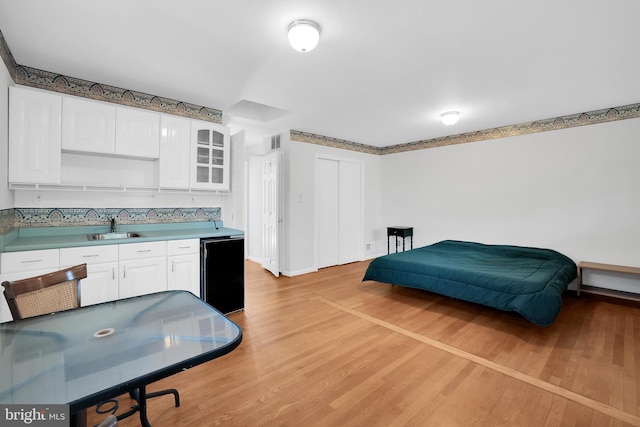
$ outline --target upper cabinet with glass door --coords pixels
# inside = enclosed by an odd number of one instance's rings
[[[191,188],[196,189],[219,190],[229,190],[230,144],[230,133],[228,128],[218,124],[196,120],[192,120],[191,129],[192,148],[191,156],[192,160],[191,173]]]

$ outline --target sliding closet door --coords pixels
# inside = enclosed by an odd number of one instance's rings
[[[322,268],[361,260],[363,243],[362,234],[362,164],[355,162],[322,158],[318,158],[316,162],[316,236],[317,248],[316,259],[318,268]]]
[[[317,249],[317,267],[322,268],[334,265],[338,265],[339,243],[338,236],[339,224],[339,167],[340,163],[338,161],[325,159],[317,159],[316,164],[316,223],[317,231],[316,235]]]
[[[339,185],[339,225],[338,229],[339,251],[339,256],[338,263],[342,264],[362,260],[361,248],[363,247],[362,228],[361,164],[353,162],[341,161],[339,171],[340,182]]]

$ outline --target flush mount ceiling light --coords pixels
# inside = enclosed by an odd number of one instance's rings
[[[319,25],[312,21],[306,20],[296,20],[291,23],[288,28],[288,39],[291,46],[296,50],[302,52],[308,52],[314,49],[317,45],[319,41],[320,28]]]
[[[443,124],[448,126],[453,125],[459,120],[460,112],[456,111],[449,111],[441,114],[440,117]]]

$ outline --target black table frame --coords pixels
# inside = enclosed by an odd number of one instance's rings
[[[132,409],[117,419],[125,418],[139,412],[140,419],[142,427],[151,427],[147,417],[146,404],[147,398],[155,397],[157,393],[146,393],[146,386],[152,383],[227,354],[239,346],[243,337],[241,328],[237,339],[228,345],[200,355],[166,367],[143,376],[91,395],[70,403],[71,421],[70,426],[85,425],[85,415],[84,410],[105,401],[127,393],[138,403]],[[172,393],[173,389],[156,392],[162,394]],[[180,404],[178,395],[174,395],[176,407]]]
[[[117,418],[121,419],[139,412],[142,427],[150,427],[146,411],[146,399],[161,394],[173,394],[173,389],[146,394],[147,385],[227,354],[239,346],[243,337],[242,329],[238,327],[239,332],[235,340],[222,347],[192,357],[138,377],[106,389],[67,403],[71,414],[70,426],[86,425],[86,410],[100,403],[127,393],[136,400],[137,405],[132,407],[130,411]],[[175,398],[176,406],[179,406],[179,398],[176,391]],[[161,293],[183,292],[187,291],[163,291]],[[84,307],[76,310],[90,310],[92,307]],[[111,304],[115,302],[105,302],[95,306]],[[30,319],[14,321],[17,322],[29,321]],[[194,299],[206,304],[195,296]],[[211,310],[216,310],[210,306]],[[131,297],[134,299],[139,297]],[[225,316],[218,312],[221,316]],[[227,319],[231,323],[235,323]]]

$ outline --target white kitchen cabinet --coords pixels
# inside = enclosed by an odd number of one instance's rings
[[[191,143],[191,120],[177,116],[161,115],[161,119],[159,173],[159,188],[188,189],[190,181],[190,165],[191,161],[190,157]]]
[[[54,93],[23,87],[10,87],[9,108],[9,183],[20,183],[55,184],[60,183],[61,169],[61,120],[62,96]]]
[[[166,241],[160,242],[149,242],[125,244],[119,245],[119,281],[118,285],[119,291],[119,298],[126,298],[161,291],[167,290],[167,272]]]
[[[160,114],[155,112],[136,108],[132,108],[116,106],[116,133],[115,154],[118,155],[141,158],[156,159],[159,157],[160,124]]]
[[[7,281],[17,280],[40,275],[56,271],[59,269],[59,249],[48,249],[46,250],[41,250],[14,252],[6,252],[0,254],[0,282]],[[0,301],[0,322],[12,321],[12,318],[6,300],[3,295]]]
[[[20,86],[10,87],[9,132],[9,188],[17,189],[55,189],[76,188],[87,190],[104,188],[128,191],[156,191],[161,189],[205,192],[230,191],[231,141],[229,128],[219,124],[89,99]]]
[[[64,248],[60,248],[60,268],[64,268],[82,264],[87,264],[87,278],[80,280],[81,306],[91,305],[118,299],[118,245],[104,245],[102,246],[95,246]]]
[[[167,274],[168,280],[167,290],[187,290],[200,298],[200,243],[199,239],[188,239],[184,240],[179,240],[167,241],[167,264],[168,270]]]
[[[115,129],[116,109],[115,105],[97,101],[69,96],[64,96],[62,102],[62,149],[70,151],[111,154],[115,154]]]
[[[191,120],[191,188],[197,189],[216,190],[229,190],[230,146],[230,133],[229,128],[218,124],[196,120]]]

